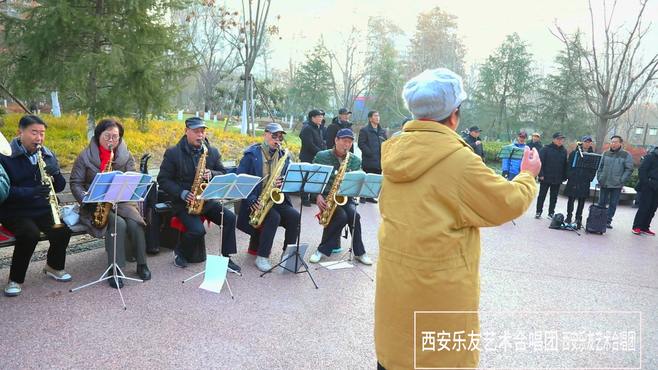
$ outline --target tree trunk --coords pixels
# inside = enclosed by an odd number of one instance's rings
[[[597,118],[596,147],[596,153],[603,153],[603,146],[606,141],[606,139],[608,132],[609,120],[604,118],[599,117]]]

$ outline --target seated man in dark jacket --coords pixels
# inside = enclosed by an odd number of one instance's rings
[[[380,122],[380,116],[378,111],[370,111],[368,114],[368,124],[360,130],[358,138],[358,145],[361,151],[362,157],[362,166],[365,173],[372,173],[381,174],[381,144],[387,139],[386,130],[381,127]],[[373,198],[361,198],[362,203],[368,201],[374,203],[378,202]]]
[[[567,212],[567,216],[565,220],[566,224],[571,224],[575,200],[579,200],[575,215],[576,230],[582,228],[582,215],[586,199],[589,195],[590,185],[596,174],[596,168],[588,168],[578,165],[578,156],[582,156],[585,153],[594,153],[592,145],[593,141],[591,136],[584,136],[581,143],[578,144],[575,150],[570,153],[567,161],[568,165],[567,174],[568,181],[564,190],[564,195],[568,196]]]
[[[321,125],[324,119],[324,112],[318,109],[314,109],[308,112],[308,120],[304,122],[303,127],[300,132],[301,146],[299,157],[300,161],[311,163],[318,152],[324,150],[325,148],[324,134]],[[302,204],[307,207],[311,207],[310,198],[310,194],[306,193],[302,193]]]
[[[563,145],[565,137],[561,133],[557,132],[553,134],[553,140],[551,144],[544,146],[540,152],[540,157],[542,165],[538,176],[540,184],[540,188],[537,203],[535,218],[540,218],[543,211],[543,206],[547,193],[550,188],[549,212],[548,217],[553,218],[559,192],[560,184],[567,179],[567,152]]]
[[[269,258],[277,228],[282,225],[285,229],[284,249],[291,244],[296,244],[300,215],[298,211],[293,208],[289,198],[285,193],[278,194],[284,197],[282,204],[274,204],[270,198],[271,208],[265,215],[261,225],[255,225],[250,224],[251,213],[264,206],[259,201],[263,187],[270,182],[272,173],[278,166],[284,152],[280,147],[283,137],[286,133],[279,123],[271,123],[266,126],[263,143],[255,144],[246,149],[236,172],[262,177],[262,181],[241,204],[237,224],[238,229],[248,234],[257,240],[257,256],[255,260],[255,265],[260,271],[265,272],[272,269]],[[275,187],[280,188],[282,183],[281,178],[285,172],[291,157],[287,156],[284,165],[275,182]]]
[[[71,276],[64,270],[67,248],[72,231],[60,221],[55,223],[54,217],[59,218],[59,215],[54,215],[49,198],[51,186],[43,184],[39,164],[39,154],[45,164],[45,174],[51,178],[52,188],[56,192],[61,192],[65,187],[66,181],[60,171],[59,165],[54,153],[44,146],[47,124],[37,116],[27,115],[19,120],[19,136],[10,142],[11,152],[10,156],[0,155],[0,163],[7,173],[10,181],[9,195],[0,208],[0,223],[15,235],[16,240],[11,263],[8,286],[4,289],[5,296],[16,296],[21,293],[27,269],[38,241],[40,232],[45,233],[50,243],[44,273],[55,280],[65,282],[71,280]]]
[[[192,117],[185,121],[185,133],[176,146],[168,148],[165,153],[157,179],[160,188],[172,199],[174,215],[178,217],[186,229],[174,251],[174,265],[183,268],[187,266],[187,260],[184,256],[183,248],[190,248],[204,238],[206,233],[201,217],[202,216],[218,225],[222,224],[222,207],[223,209],[223,226],[221,246],[221,254],[226,257],[237,252],[235,228],[236,220],[235,214],[215,200],[205,201],[201,213],[197,215],[188,213],[187,206],[195,200],[195,195],[191,192],[199,160],[206,153],[205,168],[202,176],[205,181],[209,181],[212,177],[226,173],[218,149],[211,146],[206,138],[206,125],[200,117]],[[236,272],[240,272],[240,267],[229,259],[228,267]]]

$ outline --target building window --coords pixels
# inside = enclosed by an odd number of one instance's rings
[[[635,129],[635,134],[638,135],[642,135],[644,130],[644,129],[640,127]]]
[[[656,136],[658,133],[658,129],[654,128],[650,128],[652,129],[649,129],[649,135],[652,136]]]

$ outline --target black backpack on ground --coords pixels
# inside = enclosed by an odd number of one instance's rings
[[[563,214],[559,213],[558,213],[553,216],[553,217],[549,226],[550,229],[563,229],[564,225],[564,222],[565,218]]]

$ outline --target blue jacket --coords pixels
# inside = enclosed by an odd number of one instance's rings
[[[261,143],[249,146],[244,152],[237,169],[237,174],[246,174],[263,177],[263,155],[261,149]],[[246,233],[250,234],[255,230],[249,223],[249,218],[250,212],[249,207],[257,201],[262,191],[262,185],[269,179],[263,179],[254,189],[241,203],[237,221],[237,228]],[[289,156],[282,172],[282,176],[284,175],[291,158]],[[284,204],[292,205],[288,196],[285,196]]]
[[[502,168],[503,176],[511,179],[520,173],[521,159],[516,159],[509,157],[502,157]],[[522,154],[527,144],[514,143],[509,145],[520,149],[520,151]],[[514,154],[518,155],[519,151],[514,149]],[[510,154],[512,153],[510,150]]]
[[[4,203],[0,207],[0,222],[8,218],[20,218],[41,216],[50,212],[50,206],[46,198],[35,194],[36,187],[41,185],[41,178],[39,168],[31,162],[25,150],[16,137],[10,144],[12,151],[11,156],[0,155],[0,164],[5,169],[10,181],[10,186],[8,196]],[[46,165],[60,169],[56,156],[46,147],[42,147],[42,155]],[[53,184],[56,192],[60,192],[65,189],[66,181],[59,170],[53,177]]]

